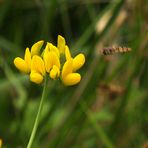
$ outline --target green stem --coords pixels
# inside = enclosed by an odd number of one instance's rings
[[[47,84],[47,76],[45,76],[44,85],[44,86],[41,99],[40,102],[37,115],[35,121],[31,135],[28,143],[27,148],[31,148],[32,146],[32,142],[33,144],[34,139],[38,126],[40,118],[40,116],[43,104],[44,99],[46,94]]]

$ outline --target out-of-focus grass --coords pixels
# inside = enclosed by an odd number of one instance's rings
[[[44,104],[41,119],[33,147],[100,147],[118,147],[122,148],[129,147],[142,147],[147,144],[148,130],[148,110],[147,106],[148,102],[148,92],[147,94],[148,84],[147,70],[148,64],[148,27],[147,16],[148,4],[146,0],[141,1],[135,0],[117,0],[111,1],[95,0],[74,0],[70,1],[66,0],[20,1],[1,0],[0,3],[0,110],[0,137],[3,141],[4,147],[26,147],[33,125],[42,89],[42,86],[37,86],[30,82],[27,77],[20,73],[14,68],[13,61],[14,57],[23,55],[25,47],[29,47],[36,41],[42,39],[46,41],[51,41],[56,44],[56,38],[58,34],[65,36],[67,41],[71,48],[73,53],[83,52],[86,56],[86,63],[84,67],[81,71],[83,79],[78,86],[68,87],[63,86],[60,82],[50,80],[48,88],[49,90],[46,100]],[[123,46],[128,46],[132,48],[132,52],[127,54],[121,54],[106,57],[99,52],[104,46],[111,46],[115,44]],[[95,28],[99,27],[99,31]]]

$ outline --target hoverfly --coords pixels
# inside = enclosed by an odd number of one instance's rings
[[[131,50],[131,48],[127,47],[123,47],[119,46],[117,47],[104,47],[102,51],[103,54],[106,55],[110,55],[116,53],[124,53],[132,51]]]

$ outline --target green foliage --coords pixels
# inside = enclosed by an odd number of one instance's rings
[[[50,41],[56,44],[57,35],[59,34],[65,37],[68,44],[74,54],[81,52],[86,55],[86,63],[80,72],[83,79],[79,85],[71,87],[66,87],[58,81],[49,81],[48,88],[48,92],[46,96],[38,129],[33,147],[58,147],[62,148],[69,147],[75,148],[88,147],[110,148],[115,147],[123,148],[132,147],[138,148],[147,143],[148,131],[148,92],[147,94],[148,84],[147,70],[148,64],[148,42],[147,13],[148,7],[146,0],[142,1],[134,0],[130,1],[118,0],[111,1],[71,0],[51,0],[35,1],[31,0],[25,1],[17,1],[2,0],[0,3],[0,110],[0,139],[3,139],[3,147],[26,147],[32,130],[43,87],[32,84],[27,77],[16,70],[13,64],[13,59],[19,55],[23,55],[26,47],[31,47],[32,44],[42,39],[46,41]],[[124,54],[115,54],[111,56],[105,56],[99,52],[104,46],[111,46],[115,44],[122,46],[132,47],[132,52]],[[105,22],[106,22],[102,29],[100,25]],[[96,28],[100,29],[98,32]]]

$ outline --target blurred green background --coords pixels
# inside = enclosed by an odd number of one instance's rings
[[[84,53],[86,57],[86,62],[84,67],[79,71],[83,78],[80,84],[72,87],[65,87],[61,82],[50,80],[48,88],[49,90],[43,106],[42,115],[33,146],[36,148],[47,148],[51,147],[66,148],[124,148],[139,148],[148,146],[148,52],[148,0],[0,0],[0,137],[3,141],[3,147],[14,148],[25,148],[31,133],[38,107],[42,91],[42,86],[36,85],[30,82],[28,76],[20,73],[13,65],[13,59],[18,56],[23,56],[26,47],[30,47],[37,41],[42,39],[56,44],[58,34],[64,36],[74,56],[80,52]],[[132,47],[132,52],[124,54],[117,54],[110,56],[105,56],[100,53],[103,47],[114,45]]]

